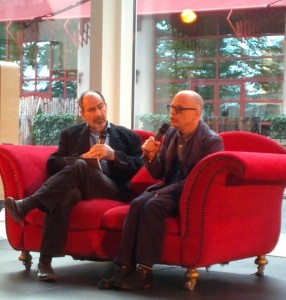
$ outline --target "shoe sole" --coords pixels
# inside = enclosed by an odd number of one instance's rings
[[[131,288],[122,286],[119,287],[119,286],[114,287],[119,290],[126,291],[142,290],[144,290],[148,289],[152,287],[151,283],[150,285],[146,285],[142,287]]]
[[[19,216],[16,209],[15,200],[13,198],[9,197],[4,201],[4,206],[7,211],[8,211],[15,222],[20,223],[22,220]]]
[[[153,283],[149,283],[144,285],[145,286],[135,287],[133,288],[123,284],[118,283],[116,284],[115,282],[114,287],[120,290],[129,291],[136,290],[145,289],[143,290],[151,288],[153,285]]]
[[[98,284],[98,289],[103,290],[109,290],[113,288],[113,280],[112,282],[107,279],[102,279]]]
[[[57,280],[57,279],[56,275],[54,276],[42,276],[44,277],[37,276],[37,278],[39,281],[46,282],[52,282],[50,283],[58,281]]]

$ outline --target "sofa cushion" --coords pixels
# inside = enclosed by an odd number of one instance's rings
[[[143,193],[147,187],[156,183],[160,182],[160,180],[152,178],[144,165],[133,177],[130,183],[131,187],[131,199],[133,199],[136,197],[137,197]]]
[[[125,219],[129,209],[129,205],[118,201],[105,199],[95,199],[91,200],[85,201],[80,201],[73,209],[71,214],[69,223],[70,225],[69,230],[89,230],[103,228],[101,229],[121,230],[123,226]],[[26,218],[26,222],[37,226],[42,227],[43,225],[44,213],[38,210],[39,209],[35,209],[29,213]],[[179,217],[175,218],[170,217],[166,219],[166,232],[170,234],[179,234]]]
[[[129,209],[129,205],[123,205],[125,206],[115,207],[110,209],[104,213],[102,220],[101,227],[105,229],[120,230],[122,229],[126,215],[127,215]]]
[[[114,207],[106,211],[103,216],[102,221],[101,227],[105,229],[116,230],[122,230],[123,224],[129,209],[129,205],[122,205],[124,206],[120,206]],[[166,232],[169,234],[179,234],[179,217],[175,218],[169,217],[166,220]]]
[[[105,199],[95,199],[91,200],[85,201],[80,201],[72,210],[69,223],[70,223],[70,230],[85,230],[96,229],[100,228],[103,216],[105,212],[112,208],[119,206],[126,206],[123,203],[118,201]],[[43,223],[44,213],[36,209],[27,214],[26,221],[31,224],[42,227]]]

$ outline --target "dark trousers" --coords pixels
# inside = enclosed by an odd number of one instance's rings
[[[37,201],[39,208],[46,212],[44,221],[42,242],[40,251],[41,255],[52,256],[63,256],[66,240],[68,228],[68,222],[71,211],[77,202],[83,199],[87,200],[93,198],[106,197],[110,199],[118,199],[119,195],[119,191],[115,183],[108,177],[94,167],[91,166],[81,159],[78,159],[69,163],[59,172],[49,178],[31,197]]]
[[[168,188],[166,187],[156,191],[146,192],[131,202],[129,211],[124,224],[121,243],[118,255],[115,261],[117,264],[127,266],[135,266],[137,262],[151,266],[156,263],[160,263],[165,231],[165,223],[166,217],[178,215],[179,201],[180,193],[169,193]]]

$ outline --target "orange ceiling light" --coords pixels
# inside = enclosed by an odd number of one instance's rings
[[[190,9],[186,9],[182,11],[180,15],[181,19],[184,23],[186,23],[190,24],[196,21],[197,17],[196,13],[192,10]]]

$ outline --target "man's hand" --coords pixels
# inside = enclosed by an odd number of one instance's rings
[[[115,153],[114,151],[109,145],[105,144],[96,144],[92,146],[89,151],[81,155],[82,158],[90,158],[99,159],[114,160],[115,158]]]
[[[161,143],[160,141],[157,141],[153,138],[155,137],[150,137],[143,143],[142,147],[143,155],[150,163],[153,160],[157,153],[160,147]]]

